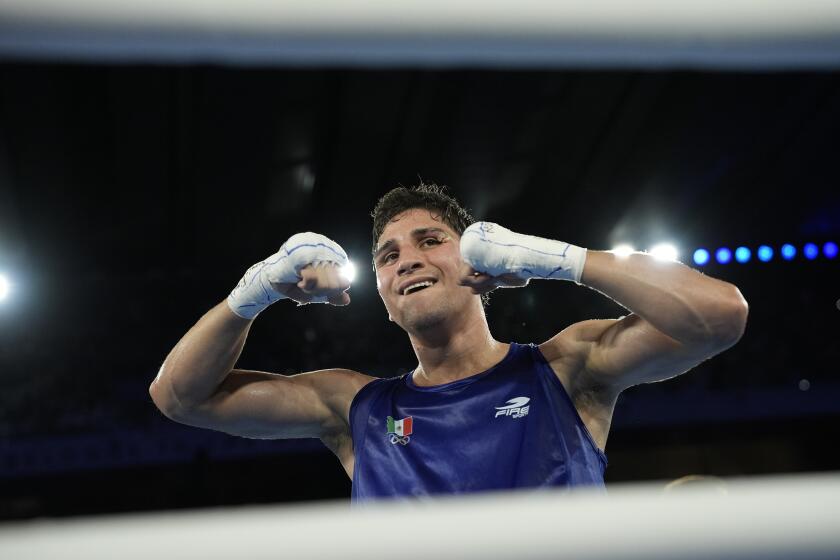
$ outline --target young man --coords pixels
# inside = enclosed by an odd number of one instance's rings
[[[622,257],[609,252],[590,251],[562,242],[518,234],[492,223],[476,222],[439,187],[425,185],[395,189],[384,196],[374,210],[374,262],[378,290],[390,318],[405,330],[419,360],[416,370],[400,378],[378,379],[350,370],[330,369],[289,376],[233,369],[255,316],[277,299],[347,305],[349,284],[338,272],[347,259],[339,244],[312,232],[292,236],[275,255],[251,267],[229,297],[201,318],[170,353],[149,390],[155,403],[168,417],[180,422],[252,438],[320,438],[338,457],[353,483],[353,500],[392,496],[409,496],[542,486],[603,485],[606,443],[616,398],[625,387],[675,377],[736,343],[744,331],[748,306],[736,286],[701,274],[679,263],[659,261],[644,253]],[[500,342],[491,337],[480,296],[498,287],[523,287],[533,278],[570,280],[597,290],[632,311],[619,319],[585,321],[569,326],[539,346]]]

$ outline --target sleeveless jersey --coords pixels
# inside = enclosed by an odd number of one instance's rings
[[[350,419],[355,458],[352,488],[352,502],[388,497],[412,497],[508,489],[591,485],[603,487],[607,458],[595,443],[558,378],[537,346],[512,343],[505,358],[490,370],[450,383],[429,387],[415,386],[410,373],[400,377],[374,380],[360,390],[351,403]]]

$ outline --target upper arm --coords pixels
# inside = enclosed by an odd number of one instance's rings
[[[616,319],[583,321],[570,326],[542,345],[541,349],[556,371],[575,372],[584,376],[575,383],[608,388],[615,394],[628,387],[639,384],[667,379],[685,372],[735,343],[713,340],[690,344],[682,343],[661,332],[640,316],[632,314]]]
[[[373,378],[354,371],[341,369],[328,369],[289,376],[246,370],[233,370],[210,398],[188,410],[177,411],[172,415],[175,420],[191,425],[219,430],[235,435],[256,438],[323,438],[347,430],[350,404],[358,391]]]

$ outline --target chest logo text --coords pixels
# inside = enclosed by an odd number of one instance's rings
[[[496,411],[495,418],[502,416],[517,418],[521,418],[528,415],[530,398],[526,397],[515,397],[515,398],[508,400],[504,406],[499,407],[495,407]]]

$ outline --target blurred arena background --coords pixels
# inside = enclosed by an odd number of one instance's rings
[[[342,243],[358,267],[350,307],[278,305],[257,320],[240,362],[241,367],[286,373],[341,366],[384,377],[402,374],[415,364],[404,332],[387,320],[370,267],[370,211],[378,197],[393,186],[424,181],[445,184],[482,220],[600,250],[627,243],[642,251],[666,241],[679,249],[679,260],[738,285],[750,304],[749,327],[738,345],[677,380],[634,388],[619,399],[608,447],[607,483],[670,479],[693,473],[727,477],[839,470],[840,452],[835,448],[840,422],[840,270],[835,243],[840,242],[840,60],[830,48],[827,57],[793,64],[701,63],[601,59],[589,69],[581,58],[564,65],[533,60],[524,68],[480,59],[444,64],[319,59],[316,64],[227,61],[225,57],[142,54],[142,48],[96,60],[88,47],[32,49],[39,35],[20,35],[21,25],[0,27],[0,269],[8,287],[0,305],[0,518],[7,519],[347,498],[351,486],[337,461],[318,441],[253,441],[174,424],[156,411],[146,391],[168,351],[203,312],[223,299],[248,266],[273,252],[292,233],[310,229]],[[502,340],[541,342],[575,320],[621,316],[623,309],[590,290],[566,284],[535,282],[526,289],[495,292],[487,312],[492,331]],[[716,249],[751,248],[747,262],[717,263]],[[700,247],[713,253],[707,265],[692,260]],[[774,249],[766,263],[757,257],[760,244]],[[790,261],[781,257],[783,243],[798,249]]]

